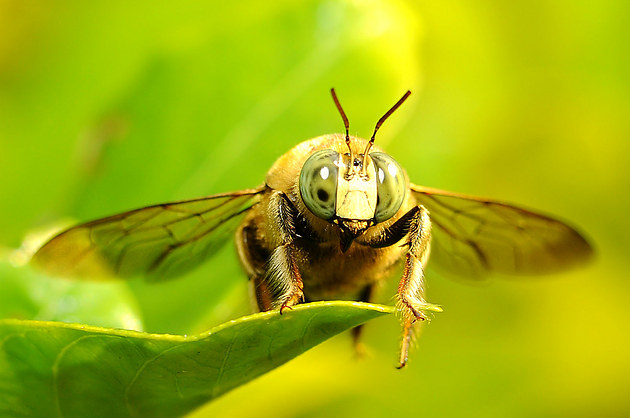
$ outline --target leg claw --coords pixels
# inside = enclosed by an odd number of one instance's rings
[[[303,297],[303,293],[301,290],[298,292],[296,292],[286,297],[284,301],[280,307],[280,314],[282,315],[284,310],[288,308],[288,309],[293,310],[292,306],[293,306],[299,302]]]
[[[292,306],[287,305],[286,301],[285,304],[284,302],[280,308],[280,312],[279,310],[280,315],[282,315],[285,308],[286,309],[293,310]]]

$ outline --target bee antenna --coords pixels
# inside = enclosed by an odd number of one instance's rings
[[[352,150],[350,146],[349,129],[349,122],[347,117],[338,99],[334,88],[331,88],[331,94],[338,110],[343,120],[345,128],[345,141],[348,147],[350,154],[350,161],[353,161],[353,155]]]
[[[376,125],[373,133],[370,140],[367,145],[364,153],[363,162],[363,170],[367,169],[366,168],[367,162],[367,157],[370,150],[375,140],[375,136],[377,132],[380,127],[384,122],[397,108],[401,106],[404,101],[408,98],[411,93],[409,90],[379,119]]]

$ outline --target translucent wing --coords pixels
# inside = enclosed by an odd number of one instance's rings
[[[149,206],[78,225],[67,230],[54,237],[38,250],[32,258],[32,263],[50,274],[67,277],[88,278],[119,277],[128,278],[142,275],[152,279],[172,278],[199,265],[231,238],[243,214],[257,202],[256,196],[263,192],[264,186],[254,189],[184,201]]]
[[[551,273],[577,265],[589,259],[593,251],[588,242],[574,229],[563,222],[535,212],[498,202],[415,185],[411,185],[412,192],[417,202],[429,210],[432,227],[431,255],[429,265],[459,277],[471,279],[482,279],[492,272],[514,275],[533,275]]]

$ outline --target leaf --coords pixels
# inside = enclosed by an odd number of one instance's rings
[[[59,416],[63,417],[104,416],[174,416],[181,415],[206,402],[269,371],[333,336],[373,318],[392,312],[392,308],[357,302],[335,301],[300,305],[282,315],[277,312],[259,313],[222,324],[205,333],[191,336],[143,333],[53,322],[25,321],[10,319],[0,321],[0,416]]]
[[[87,323],[98,326],[142,330],[143,324],[133,294],[124,282],[116,281],[104,283],[61,280],[53,280],[34,271],[27,266],[17,266],[0,256],[0,318],[16,318],[21,319]]]

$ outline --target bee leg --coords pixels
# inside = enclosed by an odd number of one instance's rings
[[[280,313],[301,301],[303,297],[303,287],[302,278],[295,257],[294,239],[296,238],[295,227],[296,210],[285,194],[279,191],[275,191],[270,198],[270,205],[273,209],[272,216],[273,224],[277,226],[278,246],[272,251],[267,264],[266,272],[262,279],[260,286],[264,286],[267,294],[271,296],[270,305],[272,309],[280,308]]]
[[[411,344],[414,322],[430,319],[426,311],[441,311],[440,307],[426,302],[425,294],[424,268],[428,260],[431,231],[431,225],[428,212],[424,207],[420,206],[409,220],[408,240],[406,244],[409,248],[406,257],[404,271],[398,287],[397,296],[397,306],[403,317],[403,338],[401,344],[401,350],[398,367],[402,368],[406,365],[409,348]]]
[[[409,350],[411,346],[412,338],[412,328],[415,321],[414,319],[405,318],[403,321],[403,335],[401,345],[399,360],[399,365],[396,367],[399,369],[403,368],[407,362]]]
[[[366,351],[364,345],[360,341],[364,326],[363,324],[355,327],[351,330],[354,350],[358,357],[363,357]],[[362,302],[370,302],[374,292],[375,285],[371,284],[364,287],[359,294],[358,300]]]

